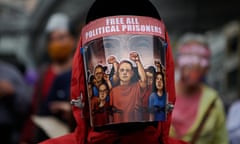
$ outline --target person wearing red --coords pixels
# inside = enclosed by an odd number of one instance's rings
[[[143,90],[146,86],[146,77],[144,69],[142,65],[138,54],[134,52],[130,54],[130,59],[135,62],[138,68],[138,71],[140,78],[137,82],[131,82],[132,78],[134,75],[133,67],[131,62],[125,60],[119,63],[118,74],[117,72],[120,82],[120,84],[112,89],[110,93],[110,105],[111,105],[119,111],[120,112],[117,112],[113,113],[113,122],[115,123],[122,122],[135,121],[139,119],[141,119],[140,112],[135,109],[139,104],[140,99],[142,99],[142,96]]]
[[[108,103],[107,98],[109,91],[107,84],[103,83],[101,84],[100,84],[98,88],[99,94],[97,106],[96,103],[93,108],[93,112],[95,113],[92,114],[94,121],[94,125],[98,126],[99,124],[100,126],[108,123],[109,121],[109,113],[108,115],[109,101]]]
[[[177,102],[175,106],[175,111],[173,111],[172,119],[172,123],[170,133],[172,137],[178,138],[188,142],[192,144],[228,144],[229,141],[226,126],[226,121],[224,108],[222,100],[217,91],[209,85],[207,83],[205,79],[211,63],[211,50],[209,46],[207,41],[203,35],[193,33],[184,35],[180,38],[177,47],[177,67],[176,67],[179,71],[180,76],[176,83],[176,94]]]
[[[111,0],[96,0],[91,7],[86,18],[86,26],[82,29],[82,33],[74,57],[72,70],[71,93],[71,99],[73,113],[77,123],[77,126],[74,132],[66,135],[41,142],[40,144],[101,144],[105,143],[110,144],[128,144],[132,143],[143,144],[185,144],[184,141],[174,139],[169,137],[169,132],[171,121],[172,107],[175,103],[174,69],[174,62],[169,37],[162,20],[153,4],[148,0],[132,0],[131,2],[128,0],[119,0],[115,1]],[[97,42],[103,42],[98,45],[101,52],[107,51],[107,48],[115,48],[121,52],[116,51],[114,53],[123,54],[122,58],[126,58],[126,55],[132,52],[127,48],[136,46],[135,49],[139,54],[138,48],[144,51],[152,51],[156,49],[162,49],[165,53],[162,54],[166,56],[166,61],[165,65],[166,69],[166,88],[168,95],[167,115],[165,120],[152,122],[146,121],[140,122],[113,124],[109,123],[108,127],[98,128],[91,125],[91,120],[90,116],[91,110],[89,111],[86,78],[87,70],[92,69],[91,64],[92,59],[87,58],[92,58],[91,51]],[[147,59],[143,61],[143,65],[154,64],[155,54],[153,54]],[[96,62],[100,61],[102,64],[106,64],[103,59],[104,59],[110,55],[95,57],[94,61]],[[128,40],[133,43],[122,43],[117,41],[126,36],[130,36]],[[159,45],[155,46],[152,40],[156,40]],[[137,43],[139,38],[144,39],[141,43]],[[144,52],[139,55],[144,57]],[[110,91],[117,87],[115,85]],[[150,42],[147,38],[151,38]],[[139,78],[138,74],[135,75]]]
[[[38,81],[34,87],[34,91],[32,97],[31,111],[30,112],[28,118],[25,123],[21,135],[20,143],[28,143],[26,144],[36,143],[46,138],[45,133],[44,136],[40,136],[39,133],[40,129],[34,123],[31,118],[32,115],[38,115],[42,113],[43,105],[45,104],[54,83],[54,81],[58,76],[62,74],[67,73],[71,70],[73,55],[74,50],[76,42],[75,43],[75,38],[77,34],[71,25],[70,20],[68,16],[62,13],[56,13],[49,17],[46,27],[45,32],[47,36],[47,46],[46,50],[50,60],[48,63],[43,63],[40,67]],[[59,103],[58,106],[59,108]]]
[[[146,69],[145,69],[147,85],[146,84],[146,89],[144,93],[142,98],[143,112],[143,120],[148,120],[149,118],[148,107],[149,101],[149,97],[151,94],[153,90],[153,80],[155,76],[156,71],[154,67],[152,66],[150,66]]]

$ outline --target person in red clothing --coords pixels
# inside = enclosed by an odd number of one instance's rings
[[[191,143],[192,144],[226,144],[229,142],[227,132],[225,118],[225,113],[222,100],[217,91],[213,89],[209,84],[208,86],[206,79],[207,73],[211,65],[211,48],[210,48],[207,40],[204,35],[195,33],[192,33],[183,35],[179,40],[177,47],[177,55],[176,60],[177,64],[176,67],[179,71],[180,76],[175,85],[176,89],[176,94],[177,102],[175,105],[175,110],[172,116],[172,123],[170,132],[170,136],[178,138]]]
[[[32,101],[31,112],[28,119],[25,123],[21,137],[20,142],[30,144],[39,142],[46,138],[44,133],[41,137],[38,132],[40,131],[31,119],[32,115],[41,113],[43,104],[47,99],[54,80],[59,75],[70,70],[71,70],[73,54],[75,46],[75,41],[76,33],[72,28],[68,16],[61,13],[57,13],[52,15],[47,23],[45,31],[47,35],[47,52],[50,59],[50,62],[46,64],[41,64],[39,72],[39,77],[34,89],[34,92],[32,97]]]
[[[131,81],[134,74],[133,67],[131,62],[125,60],[119,63],[119,67],[117,71],[118,76],[120,81],[120,84],[112,89],[110,93],[110,105],[111,105],[119,111],[120,112],[114,112],[113,115],[113,123],[126,122],[133,122],[138,120],[142,120],[141,113],[135,108],[139,105],[143,95],[142,94],[143,90],[146,86],[146,75],[143,67],[140,60],[139,56],[136,52],[132,52],[131,54],[130,52],[130,59],[135,62],[138,68],[138,71],[140,78],[137,82],[133,82]]]
[[[71,98],[72,108],[77,124],[75,132],[41,142],[40,144],[118,144],[128,144],[132,143],[143,144],[186,144],[182,141],[173,139],[169,137],[169,130],[171,122],[172,107],[175,103],[174,70],[174,65],[172,52],[168,35],[164,24],[157,10],[149,0],[132,0],[131,2],[128,0],[96,0],[91,7],[86,18],[86,25],[82,30],[81,35],[77,49],[75,53],[72,70]],[[88,105],[89,101],[88,98],[86,74],[93,69],[95,65],[99,64],[108,65],[106,58],[113,54],[122,61],[123,59],[130,61],[127,56],[133,51],[137,52],[141,58],[142,66],[150,65],[154,65],[154,59],[161,59],[166,69],[166,89],[168,96],[167,115],[165,120],[152,122],[146,121],[139,121],[114,124],[110,123],[101,127],[94,127],[91,123],[92,121],[90,117],[91,110]],[[139,80],[140,74],[133,69],[136,72],[134,80]],[[93,50],[97,48],[100,51],[96,54]],[[110,91],[119,86],[120,85],[114,85]],[[132,103],[131,100],[126,103]],[[154,52],[158,50],[158,54]],[[128,78],[126,75],[124,79]]]
[[[92,121],[94,121],[94,125],[98,126],[99,124],[100,126],[108,123],[109,123],[109,102],[107,101],[107,97],[109,93],[109,91],[108,87],[106,83],[103,83],[99,85],[98,89],[99,93],[98,100],[97,104],[94,104],[93,109],[93,113],[92,115],[94,120]]]

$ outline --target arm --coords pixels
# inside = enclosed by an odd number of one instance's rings
[[[146,86],[146,75],[142,64],[140,60],[139,56],[136,52],[132,52],[131,54],[130,52],[130,59],[136,63],[138,72],[140,77],[139,83],[140,83],[141,88],[145,88]]]
[[[157,66],[157,72],[163,72],[165,75],[165,71],[166,71],[164,67],[161,63],[161,60],[156,60],[154,61],[156,68]]]
[[[117,72],[118,70],[118,66],[119,62],[118,64],[117,60],[115,56],[109,56],[107,60],[109,64],[112,64],[113,66],[114,72],[112,80],[115,85],[117,83],[119,79]]]
[[[109,78],[109,75],[108,74],[104,74],[104,79],[106,82],[110,91],[111,87],[112,89],[112,85],[111,82]]]
[[[156,68],[157,66],[157,72],[161,72],[161,61],[160,60],[156,60],[154,61]]]
[[[153,106],[153,100],[152,96],[153,98],[152,94],[153,95],[152,93],[149,97],[149,102],[148,106],[149,112],[149,121],[153,121],[154,119]]]

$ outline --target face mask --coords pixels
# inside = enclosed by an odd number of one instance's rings
[[[97,127],[112,124],[140,122],[159,121],[166,121],[166,111],[167,95],[163,81],[165,74],[161,75],[163,80],[161,81],[154,77],[156,72],[163,72],[166,67],[166,52],[165,27],[162,21],[148,17],[136,16],[114,16],[98,19],[82,29],[81,38],[83,47],[81,51],[83,55],[84,64],[87,76],[89,78],[92,74],[96,80],[101,79],[98,83],[107,84],[107,92],[108,100],[106,100],[106,106],[100,114],[99,110],[99,106],[95,104],[95,98],[98,99],[101,94],[94,82],[90,82],[91,87],[89,95],[94,95],[89,97],[89,104],[91,117],[90,122],[93,127]],[[154,90],[146,86],[147,84],[146,79],[147,79],[145,71],[148,67],[152,67],[153,71],[151,84],[154,86]],[[98,78],[97,71],[100,65],[102,68],[106,67],[106,71],[101,71],[101,78]],[[150,104],[142,102],[143,93],[147,92],[145,100],[152,99]],[[164,89],[160,95],[156,90],[156,84],[160,90]],[[160,101],[157,96],[162,96]],[[86,83],[91,80],[86,79]],[[150,93],[155,93],[150,97]],[[104,121],[99,121],[98,119],[102,119]],[[105,115],[101,117],[98,115]]]
[[[182,81],[186,84],[190,86],[192,86],[197,85],[200,81],[201,83],[202,76],[203,78],[202,68],[197,66],[195,66],[191,65],[193,66],[188,65],[190,66],[185,66],[181,68]]]
[[[59,42],[50,42],[50,44],[48,46],[48,53],[52,61],[57,62],[65,62],[71,55],[74,47],[74,43],[72,42],[67,42],[63,43]]]

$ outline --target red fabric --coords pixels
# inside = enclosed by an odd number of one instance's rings
[[[144,112],[145,111],[143,115],[143,120],[149,120],[149,113],[147,111],[149,103],[149,96],[151,95],[152,91],[152,85],[147,85],[147,87],[145,91],[144,92],[142,100],[144,110],[143,108]]]
[[[121,113],[114,113],[113,116],[113,121],[114,123],[125,122],[131,122],[138,121],[139,119],[137,112],[139,112],[135,110],[136,107],[140,105],[139,99],[140,100],[139,96],[141,96],[141,88],[138,82],[135,83],[130,85],[120,85],[113,88],[110,93],[110,105],[113,106],[122,111]]]
[[[48,94],[51,88],[51,86],[56,76],[56,74],[53,70],[50,64],[42,74],[40,74],[40,79],[38,81],[37,85],[35,86],[33,98],[32,103],[32,109],[33,113],[36,113],[41,103],[41,102],[45,101]]]
[[[74,134],[67,136],[54,139],[40,143],[43,144],[52,144],[56,143],[61,144],[102,144],[104,143],[111,144],[120,138],[121,144],[127,144],[132,143],[145,144],[150,143],[155,144],[159,144],[159,139],[163,139],[162,140],[164,144],[185,144],[182,141],[169,138],[169,132],[171,121],[171,113],[168,113],[166,122],[159,122],[157,129],[151,126],[150,126],[143,131],[138,131],[127,134],[129,135],[121,136],[117,135],[116,132],[110,131],[105,131],[100,133],[92,130],[89,125],[89,121],[87,111],[88,113],[88,107],[84,107],[84,109],[80,109],[76,107],[73,107],[74,115],[78,125]],[[87,103],[87,96],[85,92],[86,88],[84,84],[85,80],[84,75],[84,66],[81,53],[80,54],[81,43],[81,39],[79,42],[78,48],[76,52],[74,57],[72,74],[71,95],[71,99],[75,99],[82,94],[83,96],[83,102]],[[167,54],[166,71],[167,85],[167,89],[169,97],[169,102],[175,104],[175,96],[174,73],[174,63],[169,39],[166,33],[167,44],[168,42]]]
[[[43,82],[41,86],[42,88],[42,94],[43,98],[47,98],[46,97],[48,94],[54,79],[55,79],[56,75],[51,66],[50,65],[46,72],[43,78]]]
[[[197,115],[199,103],[200,102],[201,92],[199,92],[193,96],[189,96],[177,95],[177,101],[178,101],[175,105],[175,110],[173,111],[172,122],[173,125],[177,135],[177,137],[181,138],[182,136],[186,134],[186,133],[192,125]]]
[[[99,105],[96,106],[93,111],[94,111],[93,118],[93,122],[95,126],[101,126],[105,124],[109,123],[109,113],[105,110],[109,107],[109,103],[107,102],[101,107],[99,107]]]
[[[75,133],[70,133],[72,134],[65,135],[54,139],[50,139],[40,143],[38,144],[79,144],[77,141]]]
[[[53,82],[56,76],[51,66],[48,66],[47,68],[43,70],[43,73],[40,73],[40,78],[37,83],[34,90],[32,102],[31,114],[36,114],[40,105],[46,98]],[[29,117],[25,123],[21,134],[20,141],[24,142],[28,142],[31,143],[34,137],[34,131],[36,130],[36,126],[35,125],[32,121],[30,115]]]

